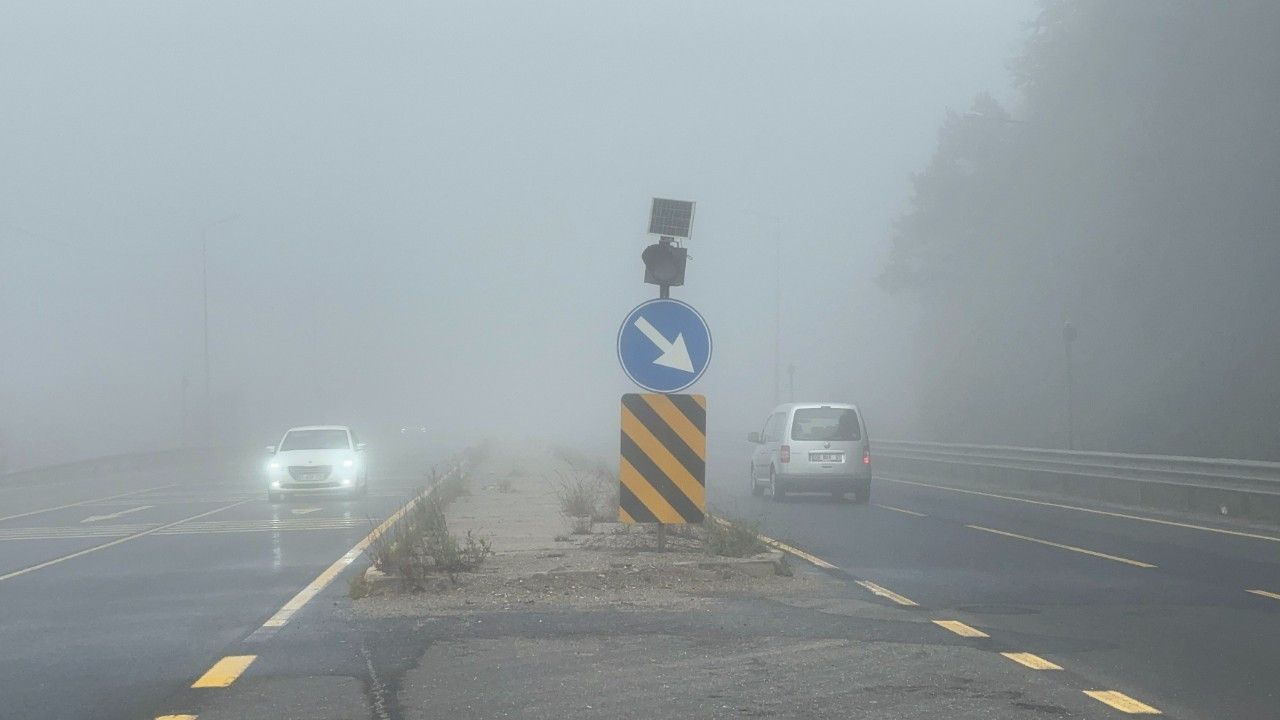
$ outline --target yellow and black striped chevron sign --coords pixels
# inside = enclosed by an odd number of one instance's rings
[[[620,521],[627,523],[659,523],[670,524],[699,523],[705,517],[706,396],[682,394],[625,394],[622,399],[620,490]]]

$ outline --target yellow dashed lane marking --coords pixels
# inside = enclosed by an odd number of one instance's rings
[[[960,636],[974,638],[987,638],[989,635],[962,622],[951,620],[933,620],[934,623]]]
[[[165,715],[163,716],[159,716],[154,720],[197,720],[197,715]]]
[[[836,566],[813,555],[805,552],[767,536],[757,535],[762,543],[805,560],[816,566],[827,569],[838,569]],[[860,585],[877,595],[891,600],[899,605],[908,606],[919,606],[916,602],[869,581],[855,581]],[[729,525],[728,521],[718,517],[713,516],[713,520],[722,525]]]
[[[759,534],[757,534],[757,538],[762,542],[767,545],[805,560],[819,567],[827,569],[838,569],[836,566],[812,555],[770,537]],[[723,526],[731,525],[728,521],[722,518],[709,515],[715,522]]]
[[[1254,589],[1255,590],[1248,590],[1247,592],[1260,596],[1278,600],[1280,600],[1280,594],[1267,591]]]
[[[1031,653],[1023,653],[1003,652],[1000,654],[1007,658],[1030,668],[1038,670],[1062,670],[1062,667]]]
[[[1117,691],[1105,691],[1087,690],[1083,693],[1120,711],[1129,714],[1164,714],[1155,708],[1145,704]]]
[[[887,598],[900,605],[907,606],[919,606],[917,603],[903,596],[893,592],[875,583],[868,581],[856,581],[858,585],[862,586],[878,596]]]
[[[827,569],[837,569],[836,566],[817,557],[774,539],[759,534],[760,540],[766,544],[783,551],[801,558],[819,567]]]
[[[1088,555],[1144,568],[1154,568],[1158,566],[1152,564],[1107,554],[1073,546],[1053,542],[1036,538],[974,525],[967,525],[969,528],[1007,537],[1013,538]]]
[[[195,688],[228,687],[253,663],[257,656],[253,655],[224,657],[213,666],[199,679],[190,687]]]

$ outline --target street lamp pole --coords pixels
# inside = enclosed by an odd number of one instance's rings
[[[205,412],[208,412],[210,400],[210,363],[209,340],[208,305],[207,245],[208,231],[209,227],[207,225],[202,232],[201,255],[202,278],[203,348],[203,395]]]
[[[780,362],[781,284],[781,255],[780,228],[775,227],[775,300],[774,345],[774,406],[778,405],[780,401],[780,383],[781,367]]]
[[[1066,367],[1067,399],[1067,441],[1068,449],[1072,451],[1076,450],[1076,444],[1074,428],[1074,389],[1073,366],[1072,346],[1077,336],[1076,328],[1069,321],[1064,323],[1063,334],[1065,351]]]
[[[780,340],[782,279],[781,274],[782,259],[781,246],[781,229],[783,218],[749,208],[742,207],[742,211],[771,221],[774,227],[775,261],[774,265],[775,273],[775,297],[774,338],[774,365],[773,369],[774,387],[774,406],[781,403],[781,359]]]
[[[202,285],[203,345],[203,374],[204,410],[206,419],[211,418],[210,349],[209,340],[208,276],[207,257],[208,234],[210,230],[216,226],[236,220],[240,215],[234,215],[206,224],[203,229],[201,247]]]

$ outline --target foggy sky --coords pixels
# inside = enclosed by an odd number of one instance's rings
[[[1035,0],[912,2],[526,3],[9,3],[0,8],[0,437],[15,465],[206,441],[267,444],[289,425],[336,421],[380,431],[405,424],[430,426],[457,443],[506,434],[573,439],[592,449],[616,445],[618,396],[632,389],[617,366],[614,343],[618,322],[657,289],[640,283],[648,204],[653,195],[698,201],[687,286],[672,292],[704,313],[715,335],[715,357],[697,392],[708,394],[713,433],[733,436],[751,429],[773,406],[774,272],[782,275],[782,367],[795,363],[797,396],[862,402],[874,433],[903,433],[910,425],[909,306],[873,285],[888,251],[891,219],[904,206],[910,173],[928,161],[944,111],[965,108],[979,90],[1012,97],[1005,65],[1035,14]],[[208,232],[213,433],[198,428],[203,396],[199,236],[207,223],[238,215]],[[182,434],[183,376],[193,428]]]

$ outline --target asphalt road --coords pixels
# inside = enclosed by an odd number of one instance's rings
[[[1118,691],[1176,718],[1280,718],[1280,530],[1107,508],[1073,506],[1072,501],[1030,502],[899,481],[877,474],[870,506],[818,496],[789,496],[780,502],[750,496],[744,455],[724,454],[710,458],[709,495],[722,512],[759,522],[763,533],[811,553],[857,579],[869,581],[918,604],[921,613],[966,622],[1010,650],[1031,652],[1091,681],[1097,688]]]
[[[150,718],[165,714],[166,699],[206,671],[228,646],[243,640],[371,530],[371,518],[382,520],[401,506],[412,493],[415,480],[371,477],[370,496],[359,499],[301,498],[277,505],[269,504],[256,479],[231,475],[211,479],[167,474],[136,474],[33,486],[0,487],[0,717],[70,720]]]
[[[290,717],[417,717],[425,697],[448,698],[459,709],[488,696],[491,707],[519,707],[519,694],[484,672],[492,663],[515,663],[527,693],[557,682],[580,682],[588,697],[599,678],[592,661],[575,670],[574,658],[597,651],[566,644],[563,663],[523,662],[529,651],[510,638],[534,638],[552,653],[560,640],[617,637],[659,670],[674,657],[707,656],[707,683],[730,682],[737,665],[706,651],[726,633],[722,619],[693,617],[532,615],[477,617],[456,625],[391,622],[352,626],[333,607],[345,602],[345,575],[317,595],[287,628],[263,635],[262,626],[370,531],[370,518],[386,518],[411,495],[413,480],[379,480],[366,500],[308,499],[272,506],[249,477],[133,476],[0,490],[0,718],[133,719],[196,711],[204,719],[284,716],[278,702],[288,701]],[[804,684],[836,665],[847,680],[811,686],[834,710],[878,692],[897,692],[894,718],[950,712],[909,695],[954,675],[955,663],[993,689],[963,698],[975,718],[985,705],[1011,707],[1005,695],[1021,687],[1062,717],[1126,717],[1082,690],[1120,693],[1105,698],[1122,705],[1127,697],[1178,719],[1280,719],[1280,531],[1205,520],[972,494],[878,475],[870,506],[816,496],[789,496],[783,503],[750,496],[739,456],[727,452],[709,458],[709,498],[719,513],[757,521],[763,533],[827,563],[846,602],[877,603],[897,615],[839,616],[741,601],[729,653],[753,653],[784,630],[800,655],[816,653],[793,681]],[[191,688],[223,659],[255,655],[233,694]],[[1025,652],[1064,671],[1033,671],[1000,654]],[[879,660],[866,642],[915,649]],[[469,662],[446,649],[465,639],[479,653]],[[609,681],[639,683],[628,692],[642,700],[648,681],[634,674]],[[849,695],[864,667],[885,676]],[[671,712],[694,707],[680,694],[669,695]],[[756,686],[732,684],[725,692],[757,693]],[[606,658],[615,646],[605,641],[597,650]],[[853,642],[831,656],[834,641]]]

